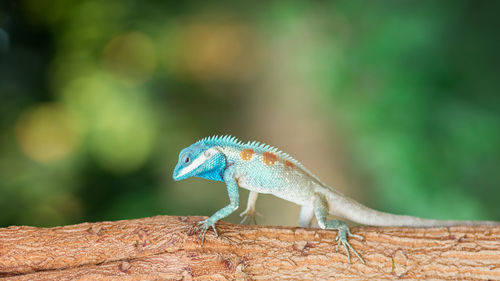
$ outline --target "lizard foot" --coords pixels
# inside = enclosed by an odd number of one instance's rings
[[[342,224],[338,226],[337,225],[338,230],[338,234],[336,238],[337,244],[336,251],[338,251],[340,244],[342,244],[346,251],[348,259],[349,265],[351,262],[350,255],[350,251],[351,251],[364,263],[362,264],[366,264],[366,263],[362,257],[357,253],[347,240],[347,236],[351,236],[359,239],[364,240],[363,236],[352,234],[346,224],[342,222]]]
[[[255,215],[262,217],[262,215],[254,209],[250,209],[248,208],[240,214],[240,217],[244,217],[243,218],[240,223],[241,224],[245,223],[250,224],[252,221],[254,224],[258,224],[257,223]]]
[[[200,241],[201,239],[201,246],[203,246],[205,238],[206,233],[210,227],[212,227],[215,233],[216,237],[218,237],[218,234],[215,226],[215,222],[214,222],[209,218],[205,220],[199,222],[196,228],[200,231],[200,233],[197,239],[197,241]]]

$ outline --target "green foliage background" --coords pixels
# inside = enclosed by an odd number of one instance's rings
[[[245,139],[276,140],[285,151],[289,138],[307,138],[304,128],[315,128],[336,151],[342,151],[341,170],[354,190],[343,192],[360,195],[364,203],[386,211],[438,218],[500,220],[500,210],[497,206],[500,196],[500,40],[498,34],[500,1],[168,1],[27,0],[1,2],[0,14],[0,226],[21,225],[51,226],[90,221],[125,219],[163,214],[180,215],[210,215],[228,202],[222,184],[196,180],[174,183],[171,174],[180,149],[207,135],[232,133]],[[320,112],[322,123],[297,119],[282,100],[298,98],[313,112]],[[306,155],[311,147],[305,145],[294,151]],[[325,152],[322,157],[329,159],[337,156]],[[314,146],[316,139],[311,137],[307,143]],[[274,120],[279,127],[267,128]],[[296,133],[285,138],[284,131]],[[280,223],[271,219],[263,223]]]

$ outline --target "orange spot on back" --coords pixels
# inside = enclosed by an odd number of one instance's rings
[[[245,149],[240,152],[240,158],[243,160],[247,161],[251,159],[254,153],[254,150],[252,149]]]
[[[262,159],[263,163],[269,166],[275,165],[274,164],[277,160],[277,156],[273,153],[268,152],[264,152],[263,154],[263,158]]]
[[[288,160],[285,160],[284,163],[285,167],[292,169],[296,168],[295,167],[294,163]]]

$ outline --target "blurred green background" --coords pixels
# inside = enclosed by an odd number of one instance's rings
[[[0,226],[17,225],[53,226],[89,221],[128,219],[162,214],[175,215],[209,215],[229,203],[224,184],[197,179],[175,182],[170,178],[180,150],[203,137],[216,134],[232,134],[244,140],[259,140],[278,147],[292,155],[327,183],[371,207],[390,212],[445,219],[479,219],[500,220],[500,38],[498,34],[500,1],[177,1],[26,0],[0,2]],[[266,194],[258,199],[257,208],[265,216],[257,220],[262,224],[296,225],[299,207]],[[247,191],[242,190],[240,212],[244,210]],[[227,221],[239,222],[238,214],[233,214]]]

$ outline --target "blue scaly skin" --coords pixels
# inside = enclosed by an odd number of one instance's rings
[[[433,220],[401,215],[395,215],[374,210],[363,205],[344,195],[335,189],[325,184],[289,155],[275,148],[255,141],[244,143],[231,136],[213,136],[201,140],[182,150],[179,155],[179,161],[175,168],[173,175],[174,180],[179,181],[193,176],[212,180],[225,182],[230,200],[230,204],[221,209],[208,218],[197,225],[200,230],[198,238],[203,246],[206,231],[211,227],[218,236],[215,226],[217,221],[230,215],[239,207],[239,199],[238,186],[251,190],[246,210],[241,214],[245,220],[252,219],[255,213],[255,204],[258,193],[272,194],[276,196],[300,205],[299,226],[308,227],[313,217],[317,219],[320,228],[338,230],[337,241],[337,251],[340,244],[345,248],[350,263],[350,250],[364,263],[363,259],[352,247],[346,239],[350,236],[360,239],[364,238],[351,233],[345,222],[338,220],[328,220],[327,215],[335,215],[361,224],[377,226],[435,227],[461,225],[499,225],[499,222],[483,221],[469,221]]]

